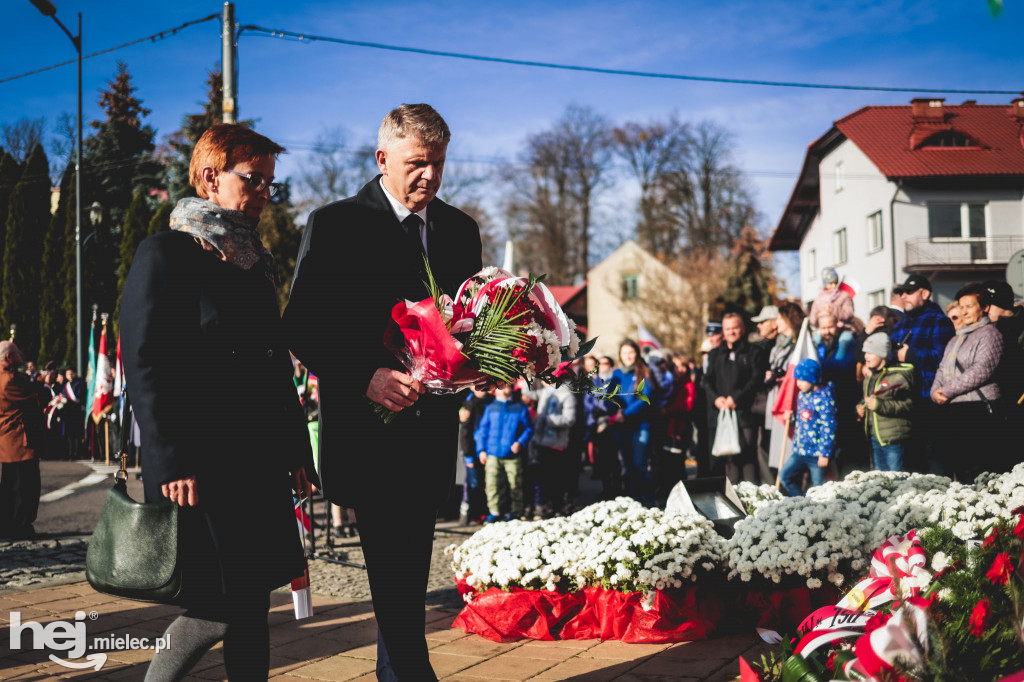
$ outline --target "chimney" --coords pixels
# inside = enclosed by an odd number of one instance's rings
[[[1024,96],[1019,98],[1016,98],[1011,101],[1012,111],[1015,118],[1020,122],[1024,123]]]
[[[944,120],[944,98],[915,98],[911,100],[912,110],[912,115],[915,119],[934,120]]]

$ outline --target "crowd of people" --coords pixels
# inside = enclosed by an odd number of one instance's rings
[[[674,484],[688,477],[727,476],[732,482],[779,483],[788,494],[801,495],[807,487],[853,469],[931,472],[970,482],[979,471],[1007,471],[1019,460],[1011,445],[1024,429],[1024,308],[1014,302],[1012,287],[1002,280],[967,285],[944,312],[932,299],[932,283],[916,274],[895,287],[891,304],[872,309],[865,323],[853,316],[853,301],[832,268],[823,271],[823,289],[808,309],[792,301],[767,306],[750,320],[735,312],[707,325],[699,359],[625,340],[617,357],[588,355],[581,364],[602,391],[575,395],[567,388],[516,386],[468,395],[460,411],[459,453],[466,473],[460,515],[463,524],[522,518],[543,519],[575,510],[579,476],[588,463],[605,499],[625,494],[651,506],[665,501]],[[798,388],[797,410],[774,410],[806,317],[814,356],[793,365]],[[716,453],[722,412],[730,412],[737,443],[729,454]],[[973,445],[981,433],[991,445],[980,452]],[[638,384],[648,400],[639,399]]]

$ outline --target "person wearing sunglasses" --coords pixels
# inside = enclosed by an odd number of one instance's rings
[[[146,502],[168,498],[177,503],[184,582],[179,605],[187,609],[166,630],[174,645],[154,655],[146,680],[180,680],[208,649],[223,638],[226,675],[230,679],[267,679],[269,668],[269,592],[303,574],[306,566],[294,519],[293,490],[301,497],[311,494],[312,454],[303,408],[296,397],[291,360],[284,338],[276,294],[273,257],[263,245],[256,225],[276,187],[273,182],[277,157],[285,148],[243,126],[220,123],[209,128],[196,143],[190,165],[190,181],[198,196],[181,199],[171,214],[170,228],[143,241],[136,252],[123,294],[120,321],[122,353],[127,389],[140,430]],[[208,388],[211,376],[232,389],[229,397]]]

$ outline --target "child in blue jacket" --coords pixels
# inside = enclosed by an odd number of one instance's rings
[[[523,460],[520,455],[532,436],[532,422],[528,408],[514,395],[511,385],[494,390],[495,400],[485,409],[474,436],[479,459],[485,468],[485,487],[488,510],[487,523],[501,520],[500,501],[504,488],[510,498],[511,508],[505,519],[511,520],[521,518],[523,511]]]
[[[804,472],[809,473],[813,487],[824,483],[827,469],[834,452],[836,428],[836,414],[833,384],[829,382],[822,385],[821,366],[816,360],[808,358],[801,361],[793,371],[800,392],[797,399],[797,411],[792,417],[795,428],[793,452],[787,459],[780,474],[781,485],[790,496],[804,496],[802,487]]]

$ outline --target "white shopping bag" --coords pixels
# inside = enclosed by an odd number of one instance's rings
[[[712,456],[731,456],[740,454],[741,450],[737,418],[734,409],[726,409],[719,412],[715,439],[712,448]]]

